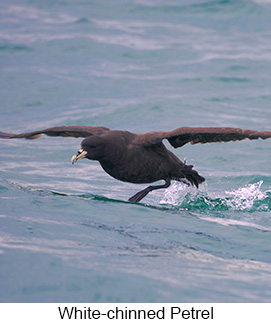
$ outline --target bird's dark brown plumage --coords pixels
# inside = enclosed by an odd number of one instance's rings
[[[131,197],[128,201],[138,202],[153,190],[168,187],[172,180],[184,181],[198,187],[205,179],[194,170],[192,165],[187,165],[182,162],[170,151],[166,148],[162,142],[166,138],[175,149],[189,143],[193,144],[200,143],[224,142],[248,139],[264,139],[271,138],[271,131],[258,131],[238,128],[214,127],[183,127],[167,132],[151,132],[143,134],[136,134],[126,131],[111,130],[105,127],[71,126],[61,126],[25,133],[17,134],[0,132],[0,138],[9,139],[21,138],[34,139],[38,138],[44,134],[50,136],[75,137],[85,137],[81,144],[81,148],[77,155],[73,156],[72,161],[73,163],[80,159],[85,158],[99,161],[102,167],[108,174],[117,179],[122,181],[134,183],[151,183],[162,179],[166,183],[162,185],[150,186]]]

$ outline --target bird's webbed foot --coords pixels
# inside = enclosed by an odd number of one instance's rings
[[[131,197],[130,197],[128,201],[136,203],[142,200],[150,191],[150,189],[149,189],[150,187],[147,187],[147,188],[141,191],[140,191]]]
[[[164,185],[150,186],[149,186],[143,190],[140,191],[134,195],[130,198],[129,199],[130,202],[138,203],[140,201],[150,192],[154,190],[162,188],[166,188],[170,186],[171,183],[170,180],[165,180],[165,184]]]

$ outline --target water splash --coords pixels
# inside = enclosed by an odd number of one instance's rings
[[[163,196],[161,200],[160,199],[160,204],[169,204],[174,206],[178,206],[182,204],[186,198],[187,194],[193,194],[193,188],[187,186],[187,185],[179,183],[174,181],[170,187],[166,190],[165,191]]]
[[[229,208],[236,210],[250,210],[259,203],[257,202],[265,200],[268,196],[267,192],[263,192],[261,191],[261,187],[263,183],[262,179],[261,181],[259,181],[259,182],[241,187],[236,190],[228,191],[224,192],[229,196],[225,198],[225,202]]]
[[[251,184],[246,185],[235,190],[230,191],[226,191],[222,194],[214,195],[208,192],[207,184],[204,184],[200,190],[175,182],[173,184],[170,188],[165,191],[159,203],[165,205],[170,205],[176,208],[183,208],[189,210],[234,210],[254,212],[255,211],[271,211],[271,190],[263,191],[261,188],[263,181],[261,181]]]

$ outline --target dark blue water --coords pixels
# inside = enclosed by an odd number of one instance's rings
[[[127,203],[128,198],[146,186],[118,182],[104,173],[98,163],[84,160],[72,166],[69,159],[80,147],[81,139],[43,137],[37,140],[0,140],[0,302],[271,302],[271,189],[270,140],[248,141],[188,146],[173,151],[178,157],[193,165],[208,182],[197,190],[175,182],[170,188],[150,193],[140,204]],[[270,1],[211,1],[153,0],[115,1],[92,0],[33,1],[3,0],[0,5],[0,99],[0,131],[23,132],[59,125],[96,125],[142,133],[154,130],[171,130],[183,126],[226,126],[270,130],[271,108],[271,7]]]

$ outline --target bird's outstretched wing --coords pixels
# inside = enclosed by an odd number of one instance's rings
[[[168,139],[171,145],[175,148],[181,147],[186,144],[190,142],[191,144],[204,143],[224,142],[233,141],[238,141],[246,139],[264,139],[271,138],[271,131],[258,131],[246,129],[237,128],[217,127],[183,127],[169,132],[165,135],[164,139]]]
[[[93,135],[99,135],[105,132],[110,131],[110,129],[103,127],[81,126],[60,126],[58,127],[54,127],[36,131],[18,134],[0,132],[0,138],[9,139],[19,138],[34,139],[38,138],[45,134],[45,135],[49,136],[58,137],[56,136],[69,137],[76,137],[74,138],[83,137],[87,137]]]
[[[152,132],[140,135],[137,141],[142,144],[149,145],[153,145],[161,143],[162,139],[167,139],[174,148],[181,147],[190,142],[192,144],[203,143],[226,142],[231,141],[235,141],[247,139],[264,139],[271,138],[271,131],[260,131],[245,129],[238,128],[220,127],[182,127],[172,131],[166,132]]]

